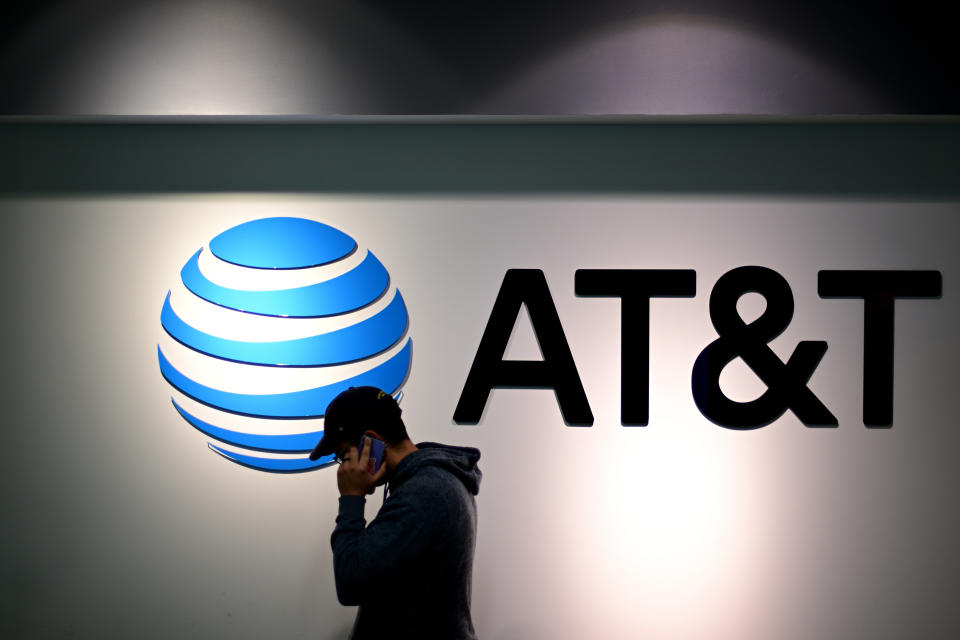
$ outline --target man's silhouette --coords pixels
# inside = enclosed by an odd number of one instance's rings
[[[394,397],[374,387],[352,387],[333,399],[326,411],[323,438],[311,455],[311,460],[334,452],[338,461],[339,512],[331,539],[338,600],[345,605],[360,605],[351,637],[355,640],[396,637],[453,640],[476,638],[470,611],[471,584],[477,520],[475,500],[482,475],[476,464],[481,454],[477,449],[424,442],[415,445],[409,438]],[[365,527],[364,512],[365,496],[386,483],[384,503],[374,519]],[[375,449],[373,439],[384,442],[383,462],[376,470],[371,462],[371,451]]]

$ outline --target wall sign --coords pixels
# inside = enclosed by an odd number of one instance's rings
[[[703,415],[720,426],[741,430],[758,428],[770,424],[790,409],[807,427],[837,427],[837,419],[806,385],[829,346],[825,341],[803,340],[784,363],[766,345],[785,330],[793,317],[794,297],[788,282],[777,272],[766,267],[746,266],[727,271],[716,283],[710,295],[710,317],[718,335],[698,356],[692,370],[692,396]],[[477,424],[494,387],[552,388],[568,425],[592,426],[593,415],[542,270],[507,270],[453,418],[460,424]],[[892,427],[894,319],[894,302],[899,299],[940,297],[942,288],[940,271],[827,271],[818,272],[818,294],[823,298],[858,298],[864,301],[863,423],[868,427]],[[609,270],[578,269],[575,278],[576,295],[612,297],[621,300],[621,423],[627,426],[648,424],[650,300],[656,297],[693,297],[697,291],[695,270]],[[722,371],[734,358],[742,358],[768,388],[761,396],[746,403],[727,398],[718,383]],[[522,304],[526,306],[544,358],[538,361],[503,360],[503,355]],[[757,291],[766,299],[766,311],[756,320],[746,324],[735,309],[741,295]]]

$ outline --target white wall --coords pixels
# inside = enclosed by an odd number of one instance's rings
[[[635,197],[425,199],[226,195],[26,198],[0,200],[6,282],[2,328],[8,342],[3,361],[3,584],[0,599],[7,637],[343,638],[355,612],[335,602],[329,542],[337,505],[334,471],[274,476],[232,464],[207,449],[204,437],[177,416],[155,360],[161,303],[184,261],[210,237],[244,220],[275,215],[303,215],[340,228],[370,247],[387,267],[407,301],[415,352],[403,410],[413,438],[476,446],[483,451],[473,611],[482,638],[850,638],[949,637],[958,630],[951,593],[957,571],[956,447],[960,442],[953,406],[958,370],[957,203],[807,199],[653,198]],[[722,429],[699,415],[690,393],[690,370],[699,352],[716,337],[707,310],[710,288],[726,270],[749,263],[774,268],[791,283],[797,307],[792,324],[771,346],[784,361],[802,339],[825,339],[830,347],[809,385],[839,419],[838,429],[807,429],[789,412],[770,426],[746,433]],[[455,425],[451,416],[504,273],[507,268],[543,268],[596,419],[593,428],[565,427],[551,390],[495,390],[479,426]],[[868,431],[861,422],[862,302],[819,299],[815,280],[819,269],[937,269],[943,273],[943,299],[897,302],[894,427]],[[697,270],[697,297],[652,302],[650,426],[619,426],[619,303],[573,295],[576,268],[691,268]],[[722,381],[731,395],[745,400],[763,389],[743,363],[733,363]],[[522,317],[509,353],[535,358],[537,347]],[[380,503],[380,494],[368,501],[369,517]],[[743,302],[759,313],[757,298]]]

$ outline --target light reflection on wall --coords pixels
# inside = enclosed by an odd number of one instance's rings
[[[375,10],[356,2],[330,2],[206,0],[158,2],[101,0],[97,2],[54,4],[33,26],[5,48],[0,59],[0,86],[17,86],[24,95],[10,102],[29,113],[78,114],[314,114],[400,114],[467,113],[553,114],[881,113],[890,110],[837,61],[821,57],[815,49],[764,32],[760,26],[699,14],[655,14],[596,30],[573,42],[563,42],[539,58],[521,55],[475,78],[464,64],[459,67]]]
[[[677,268],[698,265],[698,298],[654,301],[651,306],[651,426],[619,426],[621,330],[619,302],[573,296],[573,264],[564,269],[565,256],[550,258],[543,252],[525,262],[544,267],[596,419],[593,428],[558,427],[562,423],[552,391],[495,390],[477,430],[488,460],[487,493],[481,495],[484,518],[500,520],[483,530],[482,564],[478,570],[486,582],[477,586],[484,601],[509,582],[515,601],[500,602],[499,613],[489,616],[495,637],[570,638],[743,638],[757,631],[756,603],[771,600],[767,589],[777,581],[780,526],[769,477],[776,465],[776,433],[739,434],[711,425],[695,410],[689,390],[690,366],[699,349],[710,341],[707,302],[711,273],[700,266],[713,261],[701,251],[691,251],[689,265],[671,261],[669,250],[652,239],[641,240],[642,256],[630,242],[644,224],[603,220],[621,232],[620,240],[602,243],[605,250],[580,255],[579,265],[600,268]],[[494,496],[502,492],[521,507],[509,508]],[[511,344],[518,353],[532,354],[535,345]],[[571,220],[561,217],[554,223],[569,233]],[[751,376],[730,376],[740,386]],[[515,343],[529,332],[515,332]]]
[[[552,51],[539,60],[523,65],[475,110],[479,113],[582,114],[661,114],[820,113],[824,112],[871,113],[885,110],[881,101],[828,60],[821,59],[813,52],[802,50],[744,24],[714,18],[666,14],[611,27]]]
[[[453,91],[454,81],[441,61],[429,58],[419,44],[358,3],[264,3],[221,0],[158,2],[102,3],[92,17],[83,6],[62,5],[51,9],[50,15],[25,36],[9,58],[38,66],[33,112],[83,114],[216,115],[387,113],[412,109],[421,111],[425,89]],[[62,37],[61,30],[70,34],[50,52],[44,40]]]

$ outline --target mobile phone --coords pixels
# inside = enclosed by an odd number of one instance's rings
[[[385,442],[381,440],[364,435],[361,439],[358,445],[358,451],[362,452],[365,440],[371,440],[371,447],[369,456],[368,471],[371,475],[376,473],[384,461],[385,455]]]

